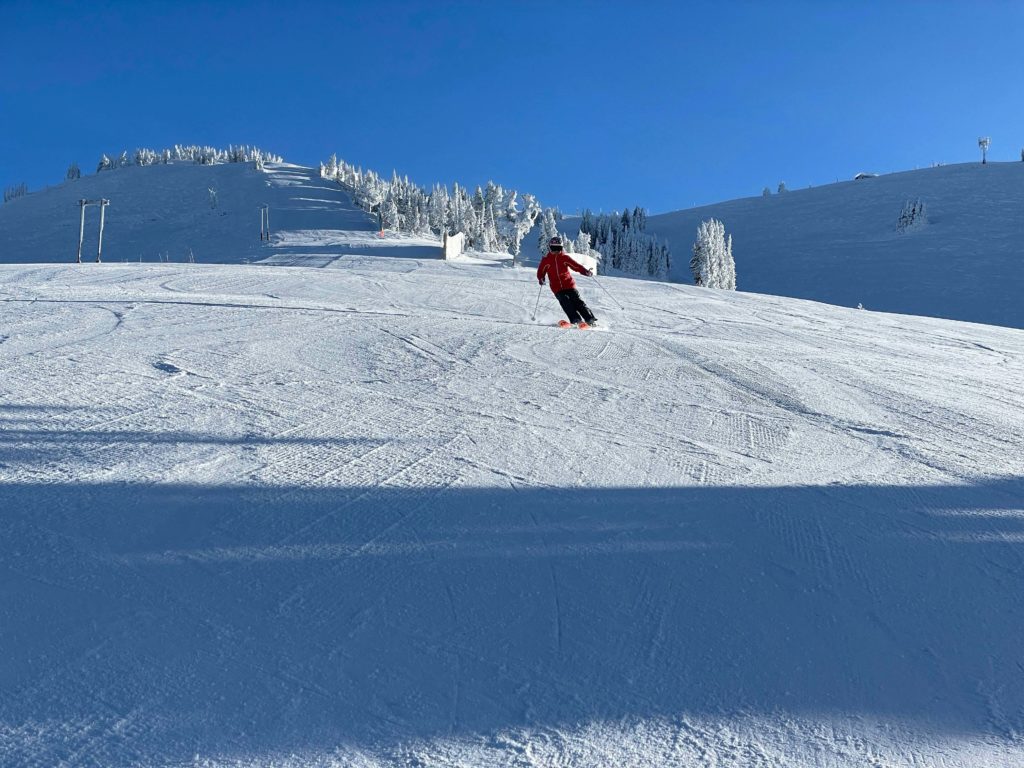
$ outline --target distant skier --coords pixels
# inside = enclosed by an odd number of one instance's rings
[[[567,327],[571,324],[583,329],[597,325],[597,320],[580,296],[570,270],[589,276],[593,275],[592,271],[581,265],[564,252],[561,238],[556,236],[549,240],[549,251],[540,262],[537,272],[538,282],[543,286],[546,278],[550,278],[550,288],[568,317],[568,322],[560,321],[559,325]]]

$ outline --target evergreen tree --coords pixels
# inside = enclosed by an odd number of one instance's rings
[[[589,255],[591,250],[591,244],[592,236],[581,229],[575,241],[575,252],[584,255]]]
[[[17,198],[22,197],[28,194],[28,187],[25,182],[5,188],[4,193],[4,203],[6,203]]]
[[[704,287],[728,290],[735,290],[736,284],[735,266],[732,254],[732,236],[726,237],[724,225],[716,219],[711,219],[701,223],[698,229],[697,238],[693,246],[693,254],[690,264],[695,284]]]
[[[927,215],[925,203],[918,198],[912,201],[908,200],[904,205],[899,216],[896,228],[896,232],[904,232],[924,226],[927,222]]]
[[[380,205],[381,219],[383,228],[389,230],[399,230],[400,221],[399,210],[393,198],[389,195]]]
[[[554,209],[550,208],[544,210],[541,216],[541,221],[540,232],[538,238],[538,251],[541,256],[548,254],[550,240],[558,235],[554,212]]]

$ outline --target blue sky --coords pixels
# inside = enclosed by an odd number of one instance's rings
[[[991,160],[1019,160],[1024,141],[1024,105],[1018,82],[1024,67],[1024,3],[878,2],[466,2],[60,3],[0,1],[0,48],[5,62],[0,87],[0,185],[58,183],[71,160],[91,174],[101,153],[182,143],[259,145],[298,163],[314,164],[335,152],[351,162],[389,174],[393,168],[426,186],[436,181],[476,184],[492,179],[569,211],[641,205],[658,212],[759,193],[785,179],[790,189],[833,182],[863,170],[884,172],[976,159],[978,135],[992,136]]]

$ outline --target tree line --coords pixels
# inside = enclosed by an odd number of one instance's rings
[[[671,258],[668,246],[643,232],[647,213],[638,208],[621,214],[595,216],[589,211],[584,212],[577,237],[572,237],[559,232],[559,223],[566,219],[556,207],[543,207],[534,195],[507,189],[491,181],[472,190],[455,182],[450,190],[446,185],[436,184],[427,189],[394,172],[389,180],[371,170],[364,170],[333,155],[321,167],[321,176],[335,181],[345,188],[359,207],[378,216],[383,230],[436,235],[464,233],[469,247],[477,251],[510,254],[514,263],[521,257],[523,238],[538,226],[537,249],[540,256],[546,254],[550,237],[561,236],[568,253],[593,255],[594,249],[601,254],[604,266],[630,275],[667,276]]]
[[[158,152],[147,148],[138,148],[131,155],[126,151],[113,158],[106,154],[102,155],[97,167],[98,172],[130,166],[146,166],[176,162],[190,162],[203,165],[230,163],[254,163],[257,168],[262,168],[264,163],[276,163],[283,162],[283,158],[255,147],[244,145],[230,145],[225,149],[195,145],[176,145]],[[72,168],[67,178],[71,178]],[[77,165],[72,166],[77,170]]]

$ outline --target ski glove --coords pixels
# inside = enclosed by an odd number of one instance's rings
[[[538,280],[539,285],[543,286],[545,284],[545,280],[543,279],[539,279],[541,280]]]
[[[586,275],[592,277],[594,276],[594,274],[593,270],[589,269],[587,270],[586,271]]]

